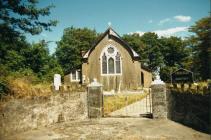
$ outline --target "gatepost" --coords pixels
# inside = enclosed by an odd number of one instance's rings
[[[156,78],[157,79],[153,81],[151,86],[152,98],[152,108],[153,118],[158,119],[167,119],[167,108],[166,87],[165,83],[161,80],[159,74],[157,74]]]
[[[88,107],[88,117],[91,118],[101,118],[103,115],[103,88],[102,84],[98,83],[96,79],[94,79],[92,83],[88,85],[87,91],[88,89],[88,95],[87,93],[88,99],[87,97],[88,101],[87,103]]]

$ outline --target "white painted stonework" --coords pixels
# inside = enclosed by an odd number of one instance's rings
[[[164,85],[165,84],[160,78],[160,74],[159,76],[160,70],[160,68],[158,68],[156,72],[156,78],[154,81],[153,80],[151,85]]]
[[[93,82],[92,82],[87,86],[90,87],[99,87],[103,85],[98,82],[97,81],[96,77],[95,79],[94,77]]]

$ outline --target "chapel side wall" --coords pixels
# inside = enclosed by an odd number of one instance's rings
[[[98,81],[104,85],[104,89],[106,90],[110,90],[114,89],[117,90],[122,89],[120,90],[131,89],[137,89],[140,85],[140,63],[137,61],[133,61],[130,55],[126,49],[119,43],[116,41],[112,39],[108,40],[108,36],[105,36],[101,41],[95,48],[90,55],[88,59],[88,63],[84,63],[82,67],[84,76],[85,75],[88,76],[91,81],[88,82],[91,82],[93,78],[97,78]],[[113,45],[119,50],[121,54],[122,64],[122,75],[108,76],[101,76],[101,69],[100,56],[102,51],[104,47],[108,45],[108,44],[112,44]]]
[[[149,72],[143,69],[141,69],[141,73],[142,71],[144,75],[144,86],[145,88],[149,88],[151,86],[152,78],[152,74]]]

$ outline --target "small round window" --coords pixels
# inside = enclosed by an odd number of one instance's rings
[[[110,54],[114,53],[114,48],[113,47],[109,47],[107,51],[108,51],[109,55]]]

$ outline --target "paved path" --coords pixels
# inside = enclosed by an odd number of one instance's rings
[[[196,131],[192,129],[177,123],[167,120],[158,120],[143,118],[104,118],[100,119],[97,119],[78,121],[59,123],[49,126],[45,128],[38,128],[35,130],[30,130],[26,132],[18,133],[14,133],[13,135],[9,135],[0,137],[1,140],[210,140],[210,135]]]
[[[108,115],[113,117],[116,116],[127,116],[136,117],[140,117],[140,114],[144,114],[152,112],[151,111],[151,103],[150,105],[151,100],[151,96],[148,95],[148,96],[141,100],[127,106],[113,112]]]

